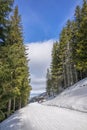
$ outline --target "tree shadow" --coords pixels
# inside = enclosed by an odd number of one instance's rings
[[[18,111],[16,112],[7,119],[0,124],[0,130],[21,130],[23,124],[22,123],[22,117],[21,119],[22,116],[21,115],[22,113]]]

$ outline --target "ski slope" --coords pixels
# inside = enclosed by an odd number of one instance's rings
[[[64,91],[58,96],[52,100],[50,100],[42,104],[48,105],[60,107],[65,108],[67,108],[80,111],[85,112],[87,112],[87,78],[84,79],[78,82],[72,86],[68,88]]]
[[[87,130],[87,78],[86,78],[79,82],[67,89],[54,99],[48,101],[43,103],[43,104],[36,103],[32,103],[23,108],[16,112],[6,120],[1,123],[0,126],[0,130]],[[67,108],[69,109],[66,109]],[[78,111],[75,111],[76,110]]]
[[[20,110],[13,115],[2,123],[1,126],[0,130],[87,130],[87,114],[85,113],[74,111],[62,108],[55,107],[51,106],[47,106],[36,103],[33,103]]]

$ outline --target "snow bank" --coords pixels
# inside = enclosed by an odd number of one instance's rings
[[[47,105],[56,106],[66,108],[72,109],[84,112],[87,112],[87,78],[86,78],[82,80],[72,86],[68,88],[58,96],[52,100],[48,101],[42,104]]]

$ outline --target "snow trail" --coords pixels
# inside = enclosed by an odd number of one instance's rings
[[[0,130],[87,130],[87,78],[85,78],[72,86],[68,88],[63,92],[55,98],[46,102],[43,103],[43,105],[36,103],[32,103],[21,109],[14,114],[6,120],[1,123],[0,126]],[[69,110],[72,109],[74,110]],[[79,111],[74,111],[77,110]],[[78,112],[81,111],[83,112]],[[62,107],[64,108],[61,108]],[[65,109],[66,108],[68,109]]]
[[[24,108],[20,110],[9,118],[2,123],[1,124],[1,128],[0,130],[87,130],[87,113],[83,113],[71,110],[60,108],[52,106],[45,106],[37,103],[33,103],[31,104],[30,104]]]

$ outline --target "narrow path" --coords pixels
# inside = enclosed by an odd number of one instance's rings
[[[19,111],[16,116],[13,116],[11,117],[2,124],[1,129],[2,130],[87,130],[87,114],[85,113],[78,112],[74,111],[61,108],[59,108],[51,106],[46,106],[36,103],[32,103],[34,104],[30,104],[24,108]],[[13,125],[12,122],[12,120],[13,121]],[[14,119],[14,122],[13,120]]]

